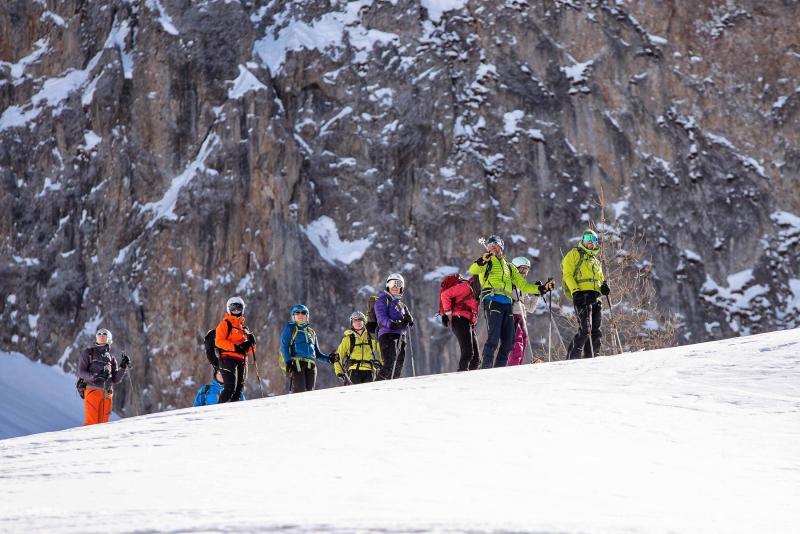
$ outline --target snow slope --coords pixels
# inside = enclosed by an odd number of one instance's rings
[[[797,532],[800,516],[800,329],[690,346],[614,357],[415,378],[152,415],[96,426],[0,441],[0,531],[93,532],[167,531],[196,532],[257,532],[281,529],[288,532],[425,531],[618,532]]]
[[[0,439],[21,436],[34,433],[59,430],[82,425],[84,421],[83,401],[78,396],[75,389],[76,376],[65,373],[57,366],[50,366],[27,359],[23,354],[0,352]]]

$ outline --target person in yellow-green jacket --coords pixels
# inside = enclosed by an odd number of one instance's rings
[[[378,339],[366,329],[366,315],[358,310],[350,314],[350,329],[345,330],[342,340],[335,353],[332,357],[334,361],[334,370],[337,376],[345,385],[365,383],[374,381],[377,373],[383,363]]]
[[[552,278],[543,284],[539,282],[530,283],[522,276],[514,265],[506,260],[503,254],[504,246],[503,240],[496,236],[491,236],[485,243],[487,251],[470,266],[469,273],[478,276],[481,287],[481,299],[488,327],[488,337],[483,347],[482,368],[503,367],[507,365],[509,353],[513,347],[515,332],[512,305],[512,291],[515,286],[521,293],[534,294],[543,294],[552,290],[554,286]]]
[[[578,323],[578,330],[568,348],[568,359],[598,356],[601,344],[601,317],[602,305],[599,295],[608,295],[610,291],[603,274],[601,262],[597,257],[599,250],[598,235],[590,229],[584,232],[579,243],[566,254],[561,262],[564,291],[572,298]]]

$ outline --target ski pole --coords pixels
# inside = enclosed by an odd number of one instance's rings
[[[587,316],[589,324],[589,340],[588,338],[591,353],[591,357],[593,358],[595,357],[595,353],[593,345],[592,333],[593,331],[592,315],[592,311],[593,304],[591,304],[586,307],[587,312]]]
[[[552,311],[552,291],[548,300],[549,325],[548,326],[548,362],[551,362],[552,331],[553,322]]]
[[[262,382],[260,376],[257,363],[257,359],[255,353],[255,349],[251,347],[250,352],[252,356],[257,379],[259,386],[260,393],[262,398],[264,397],[263,388]]]
[[[408,338],[409,355],[410,355],[412,370],[412,376],[416,376],[415,368],[415,364],[411,339],[411,328],[413,328],[414,327],[409,327]]]
[[[134,385],[132,377],[132,365],[129,364],[126,370],[126,374],[131,392],[131,403],[134,407],[134,413],[137,418],[140,414],[141,416],[138,403],[134,402],[134,392],[137,391]]]
[[[531,356],[531,365],[535,360],[530,341],[530,334],[527,337],[527,346]],[[527,311],[524,304],[520,301],[523,311],[523,319],[525,323],[526,333],[527,331]],[[534,313],[538,305],[538,303],[542,296],[537,296],[536,300],[530,313]]]
[[[619,330],[617,326],[613,317],[612,306],[610,299],[608,295],[606,295],[606,299],[608,304],[609,310],[609,318],[615,335],[612,338],[612,343],[615,338],[619,348],[619,354],[623,354],[623,349],[621,341],[619,334]]]
[[[397,365],[397,360],[399,356],[400,349],[399,338],[398,339],[394,341],[395,355],[392,367],[392,370],[389,379],[392,380],[395,378],[396,367]]]

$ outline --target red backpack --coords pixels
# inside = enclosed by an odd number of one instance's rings
[[[444,316],[444,311],[442,307],[441,296],[443,292],[457,284],[463,280],[459,273],[445,276],[440,284],[439,297],[439,314]]]

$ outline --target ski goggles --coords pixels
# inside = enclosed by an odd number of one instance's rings
[[[96,337],[110,337],[110,332],[103,330],[96,332]]]
[[[308,311],[302,310],[297,310],[292,313],[295,315],[299,314],[307,316],[309,313]]]
[[[402,281],[398,279],[393,279],[388,282],[387,286],[391,288],[396,287],[401,289],[405,286],[404,285]]]
[[[242,312],[244,308],[245,307],[241,304],[237,303],[232,303],[229,307],[230,311],[233,312]]]
[[[584,234],[583,237],[583,242],[589,243],[590,242],[592,243],[597,244],[598,240],[597,236],[590,234]]]

